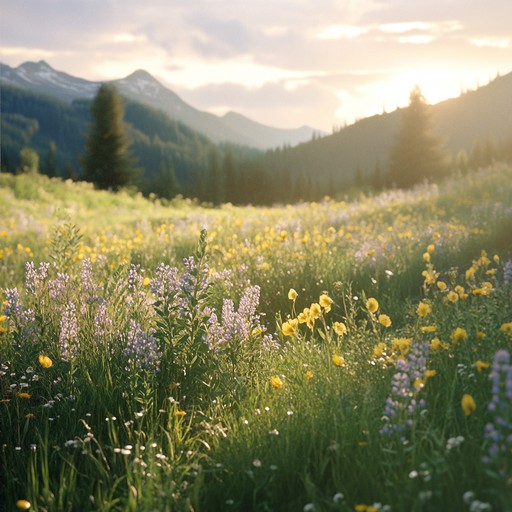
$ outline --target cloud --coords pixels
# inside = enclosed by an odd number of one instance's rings
[[[237,0],[36,0],[11,1],[3,0],[0,22],[1,60],[11,65],[43,58],[56,68],[92,80],[120,78],[142,67],[195,106],[217,112],[230,109],[253,115],[257,121],[278,125],[308,124],[328,130],[338,118],[350,120],[405,104],[414,80],[425,83],[432,98],[454,90],[446,80],[455,83],[455,89],[473,86],[478,80],[483,83],[498,71],[509,72],[512,66],[510,26],[512,4],[511,0],[414,0],[259,0],[248,2]]]

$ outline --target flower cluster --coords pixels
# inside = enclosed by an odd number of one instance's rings
[[[147,370],[153,369],[156,373],[159,368],[159,362],[162,355],[157,346],[157,341],[152,332],[145,332],[139,324],[132,319],[130,323],[124,351],[125,356],[128,357],[128,363]]]
[[[510,456],[512,449],[512,365],[509,352],[505,350],[500,350],[495,355],[490,376],[492,383],[492,398],[488,406],[488,410],[494,420],[486,424],[484,432],[484,437],[488,444],[487,453],[481,458],[484,463],[496,469],[501,477],[510,476],[512,469],[512,460]]]
[[[406,432],[412,428],[416,411],[424,411],[426,405],[423,399],[417,399],[418,394],[424,386],[426,377],[426,367],[430,348],[428,343],[417,342],[412,344],[412,348],[405,358],[398,359],[396,365],[396,371],[392,378],[390,394],[387,398],[383,418],[384,424],[380,431],[384,435],[390,435],[400,434],[400,442],[406,442]]]

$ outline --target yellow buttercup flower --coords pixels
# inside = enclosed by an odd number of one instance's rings
[[[320,318],[322,314],[322,312],[320,304],[316,303],[312,303],[310,307],[310,314],[311,318],[316,319]]]
[[[462,397],[461,402],[461,406],[463,411],[466,416],[469,416],[475,409],[476,411],[476,404],[473,398],[470,394],[464,394]]]
[[[298,295],[298,294],[295,289],[291,288],[288,293],[288,299],[292,301],[294,301],[297,299]]]
[[[335,354],[332,357],[332,361],[335,366],[340,367],[344,366],[345,365],[345,361],[342,356]]]
[[[151,284],[151,279],[149,277],[145,277],[142,282],[142,286],[145,287],[149,286],[150,282]]]
[[[46,369],[51,367],[53,364],[52,360],[47,356],[42,354],[40,354],[38,359],[40,366]]]
[[[500,330],[509,336],[512,336],[512,322],[508,322],[501,325]]]
[[[177,410],[175,413],[175,416],[180,417],[184,417],[186,414],[186,412],[181,410]]]
[[[298,324],[298,320],[296,319],[290,319],[282,324],[281,330],[285,336],[293,336],[296,330]]]
[[[29,393],[25,392],[21,392],[17,393],[17,396],[22,399],[27,399],[27,400],[31,398],[31,395]]]
[[[431,313],[432,309],[430,305],[426,303],[422,302],[421,301],[418,305],[416,312],[417,312],[418,316],[423,317],[425,317]]]
[[[380,314],[378,318],[379,323],[386,328],[391,326],[391,320],[389,316],[385,314]]]
[[[454,303],[458,302],[459,298],[459,296],[456,292],[452,290],[447,294],[447,298],[450,302]]]
[[[283,381],[282,380],[279,376],[273,376],[271,377],[270,378],[270,382],[272,386],[276,389],[279,389],[283,387],[284,385]]]
[[[447,284],[442,281],[438,281],[437,284],[438,289],[441,291],[445,291],[447,288]]]
[[[308,370],[305,374],[306,381],[307,380],[311,380],[314,376],[314,372],[312,370]]]
[[[452,332],[451,337],[452,341],[455,342],[463,341],[463,340],[467,339],[468,335],[466,330],[462,328],[458,327]]]
[[[333,327],[334,332],[339,336],[344,336],[346,333],[347,335],[347,329],[346,325],[342,322],[334,322]]]
[[[19,500],[16,502],[16,506],[17,508],[22,510],[26,510],[30,509],[31,505],[29,501],[25,500]]]
[[[478,360],[475,362],[475,366],[477,370],[477,371],[481,372],[483,370],[489,368],[490,364],[490,363],[485,362]]]
[[[333,301],[327,294],[322,294],[319,298],[319,303],[322,308],[327,312],[329,312],[331,308]]]
[[[370,298],[366,301],[366,306],[368,310],[372,313],[375,313],[379,308],[379,304],[378,302],[374,297]]]

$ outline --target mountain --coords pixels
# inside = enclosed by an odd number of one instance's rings
[[[216,143],[227,142],[250,146],[260,149],[266,149],[288,145],[294,145],[311,139],[316,130],[306,126],[296,129],[279,129],[257,123],[237,114],[231,113],[221,117],[196,109],[185,102],[175,93],[164,86],[147,72],[143,70],[138,70],[124,78],[111,81],[119,90],[121,94],[135,101],[163,111],[174,120],[178,121],[206,136]],[[8,84],[37,93],[47,95],[69,103],[77,99],[89,99],[94,96],[101,83],[78,78],[56,70],[44,61],[36,62],[27,62],[15,68],[0,63],[0,84]]]
[[[313,170],[318,180],[325,185],[330,183],[336,189],[342,190],[353,185],[358,173],[363,177],[371,177],[378,168],[382,174],[387,168],[390,149],[400,126],[402,109],[397,110],[363,119],[331,135],[319,138],[292,148],[271,151],[267,154],[265,166],[273,172],[289,169],[296,177],[309,176]],[[439,138],[448,154],[455,155],[463,151],[469,156],[478,145],[481,149],[489,145],[500,148],[508,148],[508,154],[512,154],[512,72],[493,80],[487,85],[465,93],[458,97],[429,106],[431,114],[433,134]]]

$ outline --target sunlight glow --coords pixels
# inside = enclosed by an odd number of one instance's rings
[[[361,26],[347,25],[332,25],[325,28],[318,33],[317,36],[320,39],[332,40],[345,39],[351,39],[359,36],[367,32],[369,30],[366,28]]]

